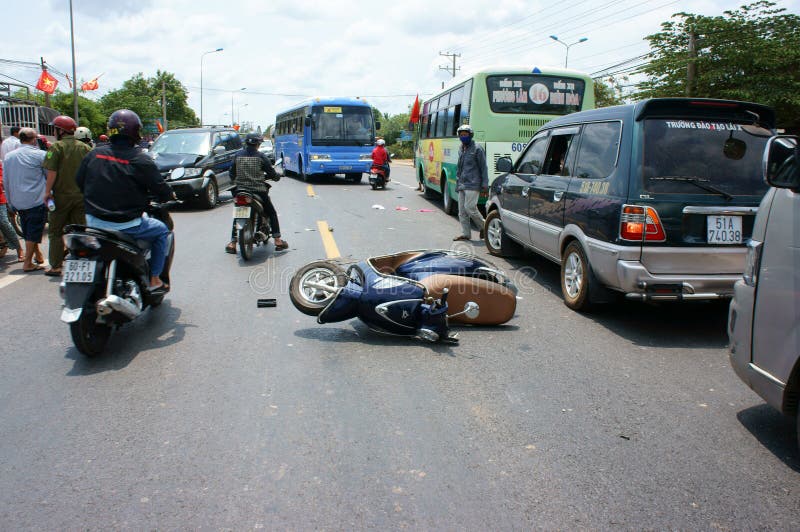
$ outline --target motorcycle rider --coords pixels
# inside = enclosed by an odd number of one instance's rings
[[[235,197],[237,191],[247,192],[258,196],[263,206],[265,215],[269,218],[276,251],[288,249],[288,243],[281,239],[278,216],[268,194],[270,185],[265,182],[264,175],[269,179],[276,181],[280,179],[271,164],[266,154],[259,152],[258,148],[263,140],[261,135],[257,133],[248,133],[245,138],[245,150],[236,156],[229,171],[230,178],[235,187],[232,193]],[[232,227],[231,241],[224,247],[227,253],[236,254],[237,239],[235,223]]]
[[[158,290],[168,291],[169,287],[159,277],[163,270],[167,253],[169,229],[164,223],[144,214],[151,195],[163,202],[175,198],[171,188],[165,183],[152,158],[137,148],[143,123],[135,112],[121,108],[110,115],[107,126],[110,138],[110,144],[95,148],[83,160],[76,175],[76,182],[84,195],[87,225],[95,228],[121,231],[136,239],[152,242],[150,263],[151,275],[149,287],[151,291]]]
[[[373,150],[371,155],[374,166],[378,167],[384,170],[385,181],[389,183],[390,166],[389,164],[391,160],[389,155],[385,147],[385,139],[378,139],[376,143],[377,145]]]

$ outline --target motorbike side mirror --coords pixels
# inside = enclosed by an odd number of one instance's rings
[[[466,303],[463,311],[467,318],[471,319],[475,319],[479,316],[480,312],[479,305],[475,302],[470,301]]]

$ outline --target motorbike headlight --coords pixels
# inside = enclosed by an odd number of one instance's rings
[[[330,155],[326,154],[312,154],[311,156],[311,160],[314,161],[330,161],[331,159]]]
[[[368,161],[372,160],[372,158],[371,154],[363,154],[359,156],[359,160],[362,161]]]
[[[64,236],[65,247],[71,249],[83,247],[95,250],[100,249],[101,244],[98,238],[93,236],[80,234],[68,234]]]

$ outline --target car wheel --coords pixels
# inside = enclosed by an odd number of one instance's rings
[[[505,234],[499,210],[493,210],[486,218],[484,229],[484,241],[490,254],[497,256],[506,257],[517,255],[520,250],[520,245]]]
[[[290,282],[290,299],[296,308],[307,315],[318,316],[337,294],[339,289],[345,286],[348,280],[346,272],[336,263],[329,261],[316,261],[306,265],[295,273]]]
[[[561,264],[561,285],[563,298],[566,306],[577,311],[588,310],[591,305],[590,293],[596,289],[597,283],[585,253],[578,241],[572,241],[566,248],[563,254]]]
[[[218,201],[218,188],[216,182],[212,179],[211,179],[202,192],[200,200],[202,206],[207,209],[211,209],[215,207]]]
[[[450,187],[447,181],[445,176],[443,174],[442,179],[442,183],[444,183],[442,191],[443,201],[444,210],[446,214],[451,215],[455,214],[456,210],[457,202],[453,200],[450,194]]]

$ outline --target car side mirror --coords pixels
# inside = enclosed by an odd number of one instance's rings
[[[765,149],[763,169],[766,182],[770,185],[777,188],[800,189],[800,153],[797,136],[779,135],[769,139]]]
[[[503,173],[507,173],[511,172],[513,168],[513,164],[510,157],[502,157],[497,160],[496,167],[496,171]]]
[[[220,145],[218,145],[213,148],[213,154],[216,155],[224,154],[226,150],[224,146]]]
[[[306,127],[310,127],[312,124],[312,119],[310,116],[306,116],[304,119],[304,124]]]

